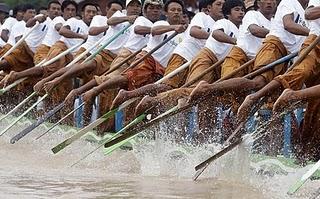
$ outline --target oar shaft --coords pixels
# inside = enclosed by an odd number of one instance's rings
[[[13,113],[21,107],[27,102],[34,96],[37,94],[34,92],[31,94],[21,102],[15,107],[5,115],[2,117],[1,117],[0,121],[4,119]]]
[[[224,59],[220,59],[222,60],[219,60],[215,63],[200,74],[194,78],[187,82],[181,87],[184,88],[188,87],[192,85],[198,81],[204,76],[209,73],[213,70],[218,67],[223,63]]]
[[[180,33],[175,32],[174,33],[164,40],[154,48],[151,50],[146,54],[139,59],[134,62],[127,68],[122,72],[124,72],[128,71],[130,69],[135,67],[139,64],[145,59],[151,55],[159,49],[169,41],[179,34]]]
[[[43,100],[49,95],[47,94],[46,94],[39,99],[41,100],[39,100],[30,107],[21,115],[13,122],[2,131],[0,132],[0,136],[1,136],[5,133],[11,128],[23,117],[28,113],[35,107]]]

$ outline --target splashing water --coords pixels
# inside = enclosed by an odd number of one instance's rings
[[[286,192],[291,184],[307,171],[308,167],[300,169],[288,169],[287,175],[276,174],[271,176],[257,174],[260,165],[250,162],[248,150],[245,143],[213,163],[196,183],[191,180],[194,173],[194,166],[219,151],[221,147],[211,144],[204,144],[199,147],[184,143],[177,143],[168,122],[145,132],[148,135],[155,135],[156,139],[139,139],[133,147],[133,151],[118,150],[109,156],[105,156],[100,152],[94,153],[75,167],[70,168],[71,164],[96,147],[96,143],[80,140],[71,145],[57,155],[53,155],[50,150],[55,145],[69,136],[77,130],[59,126],[39,140],[35,141],[36,137],[45,131],[49,126],[42,125],[16,144],[8,144],[11,138],[32,122],[25,119],[0,138],[1,149],[0,154],[0,192],[1,198],[238,198],[252,199],[267,198],[308,198],[313,196],[319,187],[319,181],[308,182],[294,197],[287,196]],[[9,118],[1,122],[1,128],[5,128],[13,118]],[[174,130],[180,129],[179,125],[174,124]]]

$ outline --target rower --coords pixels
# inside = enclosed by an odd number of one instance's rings
[[[294,102],[299,100],[308,99],[313,96],[313,100],[308,100],[308,104],[302,130],[298,137],[300,138],[294,137],[294,143],[298,144],[295,147],[296,157],[303,161],[310,159],[317,161],[319,157],[319,146],[318,138],[316,138],[319,133],[319,109],[320,111],[319,101],[316,97],[316,88],[311,89],[310,90],[296,91],[302,88],[304,84],[308,87],[314,86],[320,83],[319,80],[320,71],[318,66],[320,61],[320,45],[318,44],[300,63],[287,73],[277,77],[260,90],[248,96],[245,101],[239,109],[239,114],[246,114],[248,107],[252,106],[262,97],[269,96],[273,93],[278,93],[286,89],[278,99],[273,107],[274,111],[282,111],[284,107],[287,107]],[[320,17],[319,13],[320,7],[320,0],[310,0],[308,7],[306,10],[305,15],[306,19],[310,21],[310,32],[308,37],[304,41],[300,50],[300,55],[320,34]]]
[[[215,22],[220,19],[223,18],[222,7],[224,0],[213,0],[209,1],[200,1],[199,6],[201,11],[193,18],[187,31],[186,32],[187,34],[185,39],[176,47],[171,56],[169,60],[165,71],[165,75],[166,75],[173,71],[194,58],[197,54],[205,45],[206,41],[209,37],[212,32],[212,28]],[[167,80],[160,84],[151,84],[147,85],[135,90],[129,91],[124,90],[120,90],[117,96],[113,102],[112,108],[116,107],[125,101],[131,98],[136,97],[147,95],[155,95],[158,93],[180,87],[184,82],[188,72],[188,68],[179,74]]]

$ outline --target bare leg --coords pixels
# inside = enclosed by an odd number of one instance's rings
[[[172,88],[171,87],[166,85],[167,84],[150,84],[131,91],[129,91],[121,89],[116,97],[113,102],[111,108],[112,109],[119,106],[121,104],[129,99],[146,95],[150,95],[153,96],[157,94],[168,90]]]
[[[96,62],[92,60],[92,61],[87,62],[82,64],[76,64],[65,70],[60,69],[61,73],[63,71],[65,72],[60,76],[59,76],[48,82],[44,84],[44,89],[45,87],[46,92],[48,92],[52,91],[53,88],[57,86],[62,82],[67,79],[69,79],[73,77],[76,77],[81,74],[85,72],[92,71],[96,66]],[[67,68],[62,68],[65,69]]]

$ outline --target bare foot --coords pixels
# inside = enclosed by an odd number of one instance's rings
[[[193,90],[190,95],[189,103],[195,102],[199,100],[203,97],[207,95],[208,93],[210,84],[209,84],[205,81],[200,81],[198,84]]]
[[[80,94],[77,89],[73,89],[67,96],[64,101],[66,106],[71,106],[74,102],[74,101],[79,94]]]
[[[44,86],[44,83],[46,82],[42,81],[39,81],[39,82],[35,84],[33,88],[36,93],[41,95],[44,94],[44,88],[43,90]]]
[[[57,86],[58,82],[54,79],[54,80],[48,82],[44,84],[44,90],[48,93],[52,92],[53,89]]]
[[[275,103],[274,102],[273,108],[273,112],[278,112],[283,111],[285,107],[286,107],[291,103],[297,99],[297,96],[295,95],[295,91],[294,91],[290,89],[285,89]]]
[[[5,87],[10,84],[17,80],[17,75],[15,74],[18,74],[14,71],[12,71],[2,79],[0,83],[0,87]]]
[[[118,93],[116,97],[114,99],[110,109],[112,110],[113,109],[117,107],[129,99],[130,99],[129,95],[127,94],[130,92],[123,89],[121,89]]]
[[[244,122],[247,118],[250,111],[254,105],[256,102],[257,104],[257,99],[255,98],[253,94],[251,94],[246,97],[244,101],[241,105],[238,110],[237,116],[238,122]]]
[[[83,102],[87,104],[90,104],[96,95],[97,95],[94,89],[92,89],[86,92],[82,95]]]
[[[146,112],[146,111],[159,103],[156,99],[147,95],[143,98],[142,99],[136,107],[135,110],[135,114],[136,116],[141,115],[141,114]]]

